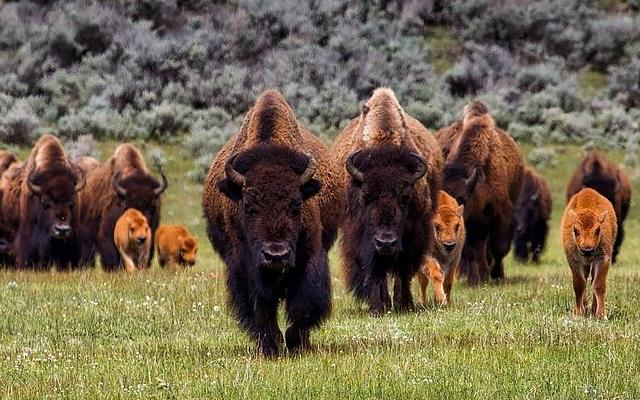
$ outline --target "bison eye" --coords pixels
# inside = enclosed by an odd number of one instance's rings
[[[253,216],[257,214],[257,208],[251,205],[252,204],[245,203],[244,210],[245,214],[249,216]]]
[[[435,233],[439,235],[441,230],[441,227],[437,225],[434,226]]]
[[[573,232],[576,237],[579,236],[579,231],[576,227],[575,229],[574,227]]]
[[[600,233],[600,227],[599,227],[595,229],[595,234],[597,237]]]

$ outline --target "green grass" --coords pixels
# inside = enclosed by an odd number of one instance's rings
[[[578,73],[577,76],[578,86],[580,94],[586,98],[596,97],[604,93],[607,86],[609,77],[607,73],[593,70],[585,70]]]
[[[334,312],[326,324],[312,334],[313,352],[266,361],[258,357],[254,346],[238,328],[225,303],[224,270],[204,236],[199,197],[201,190],[183,177],[190,164],[188,155],[174,147],[166,147],[170,185],[163,211],[164,222],[184,222],[202,238],[199,264],[188,273],[154,269],[131,276],[106,274],[98,270],[69,273],[0,272],[0,395],[6,399],[79,398],[101,399],[126,398],[186,398],[406,399],[429,398],[464,399],[474,398],[557,399],[640,398],[640,289],[640,275],[636,261],[640,251],[638,210],[633,206],[619,263],[610,273],[608,298],[610,320],[574,319],[569,314],[573,299],[569,271],[560,249],[558,228],[566,180],[583,153],[575,147],[564,148],[558,166],[542,172],[550,179],[555,204],[548,248],[540,266],[522,266],[507,257],[507,283],[470,289],[462,282],[456,282],[453,306],[442,310],[431,306],[413,313],[372,318],[345,293],[338,268],[339,252],[332,251]],[[104,144],[104,157],[116,145]]]
[[[432,26],[425,29],[425,40],[430,45],[433,55],[431,63],[436,73],[441,75],[453,66],[457,57],[457,50],[460,46],[453,33],[451,27],[447,26]]]

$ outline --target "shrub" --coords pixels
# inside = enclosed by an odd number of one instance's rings
[[[40,123],[40,120],[26,100],[18,99],[12,105],[5,114],[0,115],[0,141],[15,144],[27,144],[35,137],[36,130]]]

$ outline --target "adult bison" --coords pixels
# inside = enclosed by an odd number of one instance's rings
[[[614,163],[605,158],[601,152],[595,150],[588,153],[575,170],[568,184],[566,197],[568,202],[574,194],[585,188],[591,188],[595,190],[611,202],[615,210],[618,228],[613,249],[613,255],[612,262],[616,261],[617,255],[624,238],[624,221],[628,213],[631,202],[631,186],[628,178],[620,168]]]
[[[467,273],[470,284],[475,285],[487,278],[489,271],[493,279],[504,279],[503,259],[510,249],[512,230],[511,226],[513,209],[521,190],[524,165],[523,158],[515,142],[506,132],[496,127],[487,106],[479,101],[474,101],[465,107],[463,120],[441,130],[436,134],[446,156],[444,171],[444,190],[464,206],[464,216],[467,235],[463,253],[462,268]]]
[[[518,200],[514,209],[513,223],[515,231],[513,243],[514,245],[514,256],[521,261],[525,262],[529,261],[538,262],[540,255],[544,249],[548,232],[548,222],[551,216],[551,208],[552,204],[551,193],[548,184],[545,179],[532,168],[527,166],[524,171],[524,178],[522,188]]]
[[[11,168],[11,166],[19,162],[18,158],[10,152],[2,150],[0,150],[0,266],[9,266],[14,264],[13,252],[12,247],[15,235],[15,231],[9,228],[9,227],[4,221],[3,213],[1,204],[2,204],[3,191],[2,178],[5,172]]]
[[[221,256],[228,268],[227,283],[231,307],[241,325],[258,344],[261,355],[272,356],[278,353],[283,338],[277,322],[278,303],[284,299],[289,325],[285,337],[287,349],[295,351],[309,347],[309,331],[320,324],[330,313],[330,281],[327,252],[335,238],[344,203],[344,192],[335,175],[336,169],[324,145],[314,136],[299,125],[292,110],[280,93],[270,90],[262,94],[248,113],[239,132],[224,145],[211,165],[206,179],[202,202],[207,225],[207,233],[214,248]]]
[[[414,306],[410,288],[411,280],[421,266],[424,256],[433,246],[432,216],[436,203],[436,194],[440,186],[443,159],[438,143],[427,129],[415,119],[404,112],[391,89],[382,88],[376,90],[363,107],[361,114],[350,122],[337,138],[333,151],[340,168],[340,179],[347,188],[348,196],[347,212],[342,225],[342,241],[343,265],[347,286],[358,299],[366,302],[372,315],[381,313],[393,306],[387,288],[387,275],[392,274],[394,278],[394,309],[407,310]]]
[[[17,266],[38,269],[46,269],[54,264],[59,269],[76,268],[80,266],[82,247],[77,208],[78,194],[85,182],[84,175],[74,164],[69,161],[59,140],[48,133],[39,139],[32,150],[21,175],[19,198],[19,223],[14,246]]]
[[[95,248],[100,254],[102,267],[109,272],[124,268],[121,259],[113,239],[115,225],[117,220],[126,209],[133,208],[138,210],[144,214],[152,231],[151,241],[160,221],[161,196],[168,186],[166,176],[161,173],[162,183],[155,179],[147,168],[141,153],[134,145],[126,143],[118,146],[111,158],[98,166],[93,166],[89,163],[85,162],[82,168],[88,171],[86,177],[86,185],[82,193],[81,210],[81,216],[92,251],[87,252],[85,263],[93,263]],[[153,252],[153,243],[151,243],[151,252]],[[147,265],[151,262],[150,256]]]

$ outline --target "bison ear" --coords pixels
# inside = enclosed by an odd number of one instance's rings
[[[573,209],[569,209],[568,212],[568,216],[573,220],[575,220],[577,214],[576,213]]]
[[[461,218],[463,216],[464,212],[464,205],[460,205],[458,208],[458,214]]]
[[[321,182],[316,179],[311,179],[303,184],[300,188],[303,200],[307,200],[317,194],[320,190],[322,186]]]
[[[608,212],[606,209],[600,216],[599,214],[598,220],[600,224],[604,223],[605,220],[608,214]]]
[[[232,201],[237,202],[242,201],[242,187],[234,183],[228,178],[224,178],[218,182],[218,189],[228,198]]]

